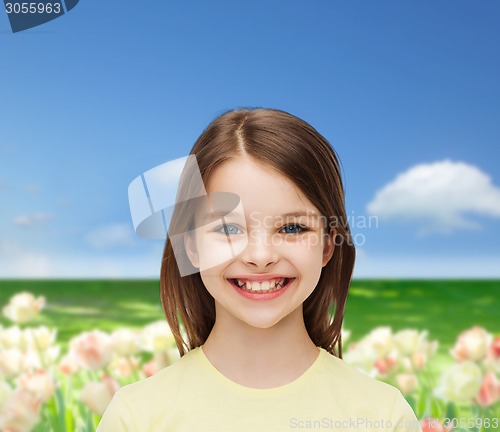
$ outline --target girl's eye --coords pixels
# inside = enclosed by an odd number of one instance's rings
[[[303,232],[308,231],[308,228],[305,226],[297,224],[289,224],[282,228],[286,234],[298,234]]]
[[[228,235],[240,234],[238,226],[229,224],[224,224],[216,229],[215,232]]]

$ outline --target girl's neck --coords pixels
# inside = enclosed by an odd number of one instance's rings
[[[287,384],[295,380],[307,370],[314,362],[319,354],[318,349],[308,335],[303,319],[302,306],[273,326],[265,329],[253,327],[239,320],[230,314],[218,313],[214,327],[202,348],[209,361],[224,375],[231,380],[244,386],[255,388],[273,388]]]

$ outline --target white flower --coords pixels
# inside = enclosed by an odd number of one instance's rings
[[[19,349],[15,348],[10,348],[6,350],[0,351],[0,374],[9,379],[13,378],[17,376],[24,370],[25,366],[25,360],[24,355]]]
[[[482,383],[482,374],[478,365],[471,361],[463,361],[463,362],[453,364],[444,371],[441,377],[439,386],[434,391],[435,395],[444,400],[456,402],[470,402],[477,395]]]
[[[25,362],[27,368],[35,369],[40,369],[47,368],[54,364],[59,356],[61,347],[59,345],[55,345],[46,349],[43,351],[38,351],[33,349],[29,349],[25,354]]]
[[[140,341],[138,332],[127,329],[120,329],[113,332],[111,336],[113,346],[116,352],[121,356],[128,356],[136,354],[140,351]]]
[[[392,331],[390,327],[378,327],[371,331],[363,340],[370,345],[377,353],[379,357],[383,357],[389,354],[393,348],[394,344]]]
[[[25,332],[29,343],[34,349],[39,350],[45,350],[52,346],[55,343],[57,334],[57,329],[50,329],[45,326],[40,326],[36,328],[25,329]]]
[[[347,351],[343,353],[343,360],[369,376],[374,377],[378,375],[378,371],[375,366],[375,362],[378,354],[374,349],[372,345],[363,340],[355,343],[351,343]]]
[[[55,363],[58,358],[61,351],[61,345],[55,345],[43,351],[36,351],[30,348],[25,354],[25,364],[27,368],[36,369],[40,369],[49,368]]]
[[[155,353],[162,352],[166,352],[170,348],[176,346],[174,337],[166,321],[158,321],[148,325],[143,329],[142,336],[142,346],[144,350]]]
[[[7,305],[3,309],[3,314],[12,321],[18,323],[25,323],[33,320],[40,312],[45,305],[45,298],[41,297],[35,298],[33,294],[28,292],[21,292],[12,297]]]
[[[0,328],[0,348],[6,349],[11,348],[17,348],[21,350],[24,350],[27,344],[26,342],[25,333],[17,326],[11,326],[7,328]]]
[[[394,340],[398,348],[402,355],[407,356],[417,351],[421,346],[422,341],[425,337],[425,332],[420,333],[418,330],[412,329],[405,329],[397,332],[394,336]]]
[[[400,365],[402,370],[407,373],[411,373],[413,370],[413,365],[411,360],[407,357],[402,357],[399,362]]]
[[[438,341],[433,341],[431,342],[427,339],[428,335],[428,330],[420,331],[413,329],[404,329],[397,332],[394,336],[394,341],[397,348],[403,357],[408,358],[412,365],[408,365],[406,359],[403,364],[405,370],[411,370],[413,367],[419,370],[423,368],[427,362],[429,357],[437,351],[438,345]]]
[[[491,356],[488,356],[484,359],[483,364],[484,366],[487,371],[490,371],[500,376],[500,358],[495,358]]]

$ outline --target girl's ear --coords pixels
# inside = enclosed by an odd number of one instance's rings
[[[323,256],[322,267],[327,266],[325,265],[329,262],[333,255],[335,246],[334,238],[336,234],[336,230],[332,229],[329,233],[324,235],[325,239],[324,247],[323,252]]]
[[[185,232],[187,233],[184,233],[184,244],[186,252],[187,255],[191,263],[194,267],[199,268],[199,260],[194,237],[193,239],[194,234]]]

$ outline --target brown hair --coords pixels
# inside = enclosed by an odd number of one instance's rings
[[[197,140],[189,154],[195,155],[203,182],[206,184],[212,172],[223,163],[244,154],[260,162],[276,169],[293,182],[318,209],[327,221],[335,220],[335,247],[333,256],[323,269],[316,288],[303,304],[303,313],[306,329],[313,343],[342,359],[341,330],[346,302],[355,262],[355,251],[345,211],[344,192],[337,155],[327,140],[310,125],[301,119],[281,110],[258,108],[250,109],[246,108],[225,112],[210,123]],[[164,249],[160,277],[160,294],[166,318],[172,330],[180,355],[203,344],[209,336],[215,322],[215,301],[204,286],[199,272],[181,278],[171,242],[168,237]],[[179,318],[185,329],[187,344],[182,337]],[[171,221],[176,219],[175,210]]]

